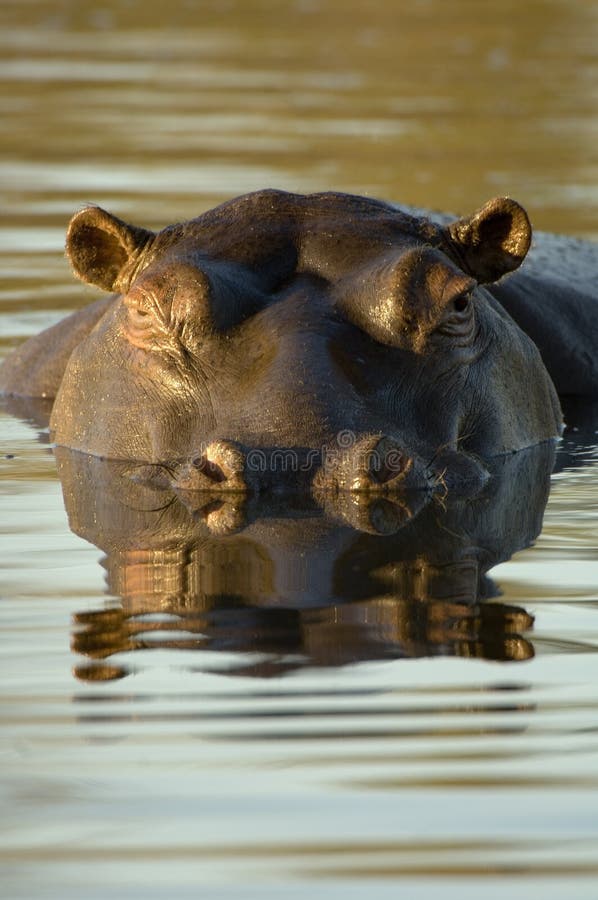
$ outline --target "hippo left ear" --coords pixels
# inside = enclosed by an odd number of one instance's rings
[[[77,276],[87,283],[96,285],[108,291],[124,291],[128,285],[128,277],[135,266],[141,252],[154,237],[154,233],[128,224],[99,207],[89,206],[78,213],[72,218],[67,232],[66,253]]]
[[[445,228],[445,235],[455,250],[458,260],[468,272],[481,283],[491,283],[520,266],[530,248],[532,232],[530,221],[524,209],[516,202],[509,198],[496,198],[489,201],[470,217],[460,219]]]

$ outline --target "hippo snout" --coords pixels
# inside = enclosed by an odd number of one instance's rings
[[[245,492],[248,488],[246,477],[246,458],[242,448],[232,441],[218,440],[210,443],[203,452],[196,456],[189,462],[177,467],[174,483],[178,489],[192,491],[208,491]]]
[[[319,449],[293,448],[248,448],[232,440],[220,439],[213,440],[187,460],[164,464],[135,466],[129,474],[136,481],[170,489],[189,497],[190,507],[207,508],[211,513],[216,502],[218,511],[227,496],[281,496],[296,493],[309,495],[321,506],[366,530],[373,526],[377,532],[393,531],[407,521],[433,497],[454,489],[462,496],[474,496],[483,489],[489,477],[487,469],[470,455],[453,449],[440,449],[427,464],[417,453],[407,451],[399,440],[383,434],[356,435],[348,430],[339,432],[334,443]]]
[[[350,441],[351,432],[343,432],[344,441],[337,439],[341,445],[325,454],[323,464],[313,480],[317,490],[338,490],[369,494],[384,494],[426,489],[431,486],[431,480],[424,464],[417,456],[406,451],[404,447],[391,437],[380,434],[366,435]]]
[[[358,494],[384,495],[431,488],[435,482],[434,476],[416,455],[408,452],[393,438],[378,433],[357,437],[350,431],[339,432],[334,444],[317,449],[297,448],[248,448],[230,440],[221,439],[212,441],[190,460],[159,467],[162,480],[177,490],[216,493],[257,493],[311,488],[315,492],[350,492]]]

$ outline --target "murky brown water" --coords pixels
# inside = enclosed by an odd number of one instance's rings
[[[3,898],[331,897],[598,897],[598,416],[578,415],[559,452],[541,537],[528,549],[541,520],[548,461],[500,478],[490,514],[451,508],[404,533],[402,541],[363,539],[301,509],[284,522],[281,510],[225,543],[197,534],[187,510],[172,505],[157,541],[150,497],[116,497],[106,475],[53,457],[36,424],[0,413],[1,826],[0,891]],[[537,227],[597,238],[598,4],[563,0],[485,2],[422,0],[403,2],[223,0],[217,3],[5,0],[0,9],[1,353],[95,294],[73,282],[61,254],[65,225],[72,212],[90,200],[150,228],[189,217],[232,195],[268,185],[295,190],[342,189],[459,213],[469,211],[494,194],[510,193],[526,205]],[[473,537],[484,553],[466,556],[448,534]]]

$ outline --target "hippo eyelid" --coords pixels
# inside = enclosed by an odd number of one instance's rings
[[[164,341],[169,339],[169,326],[163,309],[156,296],[150,291],[134,289],[122,299],[126,314],[124,332],[129,342],[134,346],[142,350],[157,350],[163,345]]]
[[[463,292],[455,297],[445,309],[442,317],[435,330],[437,334],[442,335],[456,339],[469,340],[473,339],[476,329],[476,323],[475,308],[472,291]]]
[[[165,292],[160,301],[153,291],[145,291],[135,290],[123,298],[124,305],[129,312],[140,317],[146,317],[165,327],[168,322],[168,310],[175,290],[170,291],[168,296]]]
[[[128,314],[130,319],[135,320],[145,320],[149,321],[151,319],[151,315],[150,311],[140,306],[132,305],[128,307]]]
[[[443,314],[441,318],[442,322],[453,320],[458,321],[469,317],[473,311],[473,294],[476,287],[477,283],[473,278],[458,276],[449,279],[443,289],[441,302],[444,307]]]
[[[126,320],[128,324],[134,327],[147,328],[154,322],[154,310],[145,297],[140,297],[136,295],[131,297],[127,296],[123,298],[123,304],[127,312]]]

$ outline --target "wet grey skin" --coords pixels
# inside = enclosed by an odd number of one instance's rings
[[[457,219],[416,213],[376,200],[336,193],[302,195],[266,190],[236,198],[190,221],[154,232],[127,224],[99,207],[87,207],[72,217],[65,250],[77,277],[110,293],[17,348],[0,369],[0,390],[11,396],[55,398],[50,423],[52,441],[61,446],[107,459],[130,460],[133,477],[182,491],[251,492],[300,491],[322,498],[333,492],[386,495],[411,491],[477,491],[487,481],[487,460],[557,438],[563,421],[556,393],[597,396],[598,372],[593,349],[598,331],[598,304],[593,283],[598,264],[596,248],[588,243],[541,234],[520,270],[531,244],[531,227],[525,210],[512,199],[494,198],[469,217]]]

